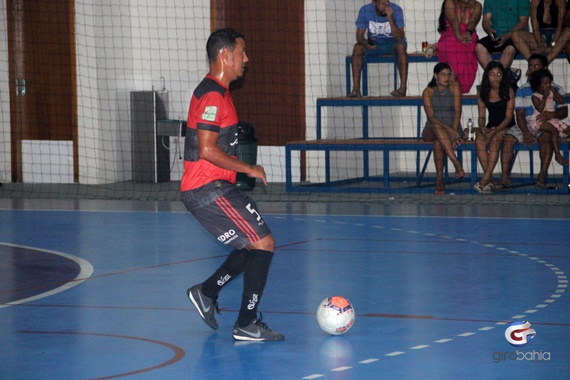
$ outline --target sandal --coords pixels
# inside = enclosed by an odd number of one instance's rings
[[[390,94],[391,96],[396,97],[404,97],[406,96],[405,92],[401,92],[400,90],[393,90]]]
[[[488,184],[484,186],[478,182],[474,185],[474,189],[478,192],[482,194],[489,194],[493,192],[495,188],[495,187],[492,183],[488,183]]]
[[[513,184],[512,181],[508,180],[510,181],[507,183],[499,183],[499,184],[495,186],[495,190],[498,191],[505,191],[510,190]]]
[[[460,179],[464,177],[465,175],[465,173],[463,169],[458,170],[460,171],[456,171],[455,179],[456,177],[456,179]]]
[[[484,188],[478,181],[474,186],[473,188],[478,192],[483,194]]]
[[[484,187],[482,193],[485,194],[489,194],[496,191],[495,189],[495,185],[494,184],[490,182]]]
[[[358,98],[362,97],[361,92],[356,90],[353,90],[348,96],[348,97],[353,98]]]
[[[558,187],[554,185],[548,185],[545,181],[537,180],[535,184],[535,187],[542,189],[550,190],[554,190],[558,189]]]

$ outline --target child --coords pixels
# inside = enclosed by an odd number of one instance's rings
[[[536,131],[540,131],[549,132],[552,137],[552,144],[556,162],[562,165],[568,165],[568,161],[563,158],[559,148],[559,138],[567,137],[570,133],[570,127],[559,119],[553,118],[546,122],[540,123],[536,118],[544,111],[555,112],[555,103],[560,104],[565,104],[565,100],[552,86],[553,77],[549,70],[545,69],[534,71],[530,78],[530,84],[533,91],[532,100],[534,107],[534,113],[531,119],[530,128]]]

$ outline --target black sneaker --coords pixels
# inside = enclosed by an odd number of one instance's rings
[[[200,284],[192,287],[187,290],[187,294],[189,298],[198,311],[200,315],[206,324],[213,329],[216,330],[218,329],[218,325],[215,319],[215,312],[219,313],[217,301],[216,300],[206,296],[202,292],[202,285]]]
[[[262,322],[262,317],[260,313],[260,318],[254,320],[248,325],[244,327],[240,327],[237,323],[234,325],[233,334],[233,338],[237,340],[244,341],[279,341],[284,339],[284,335],[277,332],[271,330],[266,324]]]

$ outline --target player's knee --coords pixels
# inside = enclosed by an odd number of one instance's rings
[[[271,252],[274,252],[275,248],[275,242],[272,234],[269,234],[263,238],[254,243],[252,243],[249,247],[248,245],[248,249],[256,249],[263,250]]]

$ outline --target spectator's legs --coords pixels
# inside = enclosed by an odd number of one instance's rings
[[[477,132],[477,136],[475,140],[476,150],[478,160],[480,165],[486,174],[488,163],[487,140],[487,139]],[[484,186],[487,184],[481,184]]]
[[[397,91],[401,96],[405,96],[407,91],[408,72],[409,60],[405,45],[401,43],[397,43],[394,48],[397,59],[397,63],[400,79],[400,86]]]
[[[505,69],[509,69],[510,68],[515,56],[517,52],[514,46],[507,46],[503,51],[499,60],[499,62],[503,65]]]
[[[532,53],[537,53],[544,54],[545,52],[543,48],[537,44],[537,42],[534,37],[534,35],[527,31],[516,31],[512,34],[511,39],[517,50],[524,56],[527,61]]]
[[[551,145],[556,162],[562,165],[568,165],[568,162],[564,158],[561,153],[559,147],[559,136],[558,131],[553,125],[548,122],[543,122],[540,127],[540,131],[549,132],[550,134]]]
[[[495,166],[497,166],[497,161],[499,161],[499,152],[501,148],[501,144],[503,141],[503,136],[498,136],[496,135],[491,138],[491,142],[489,144],[489,153],[487,156],[487,168],[485,169],[485,173],[482,178],[480,183],[483,187],[489,183],[493,183],[493,171],[495,170]]]
[[[354,46],[352,56],[352,66],[353,88],[351,94],[355,94],[359,97],[361,94],[360,86],[361,84],[361,72],[363,63],[363,59],[365,51],[365,47],[357,43]]]
[[[507,186],[511,181],[510,176],[513,162],[514,152],[514,147],[519,141],[512,135],[506,134],[504,138],[502,147],[501,152],[501,167],[502,173],[500,183]]]
[[[566,51],[568,60],[570,63],[570,55],[568,54],[570,51],[570,28],[566,27],[568,28],[564,28],[557,41],[555,45],[547,56],[548,62],[550,63],[564,50]]]
[[[553,151],[552,147],[551,136],[549,132],[543,132],[538,139],[540,145],[539,152],[541,164],[540,167],[540,171],[537,177],[537,181],[544,183],[546,180],[547,172],[553,157]]]
[[[454,149],[453,142],[444,127],[433,127],[434,134],[436,139],[434,143],[434,161],[436,160],[435,151],[436,143],[443,154],[448,157],[452,162],[457,173],[463,171],[462,166],[457,157]],[[447,157],[443,157],[442,161]],[[437,165],[436,168],[437,171]],[[443,171],[443,165],[442,168]]]
[[[434,162],[436,170],[436,185],[435,190],[436,194],[441,194],[445,191],[445,187],[443,177],[443,173],[446,156],[442,144],[436,139],[433,143],[433,152]]]
[[[478,143],[477,148],[477,154],[484,169],[484,175],[480,182],[480,185],[485,186],[488,184],[493,182],[493,172],[498,161],[500,148],[504,136],[500,136],[494,135],[489,142],[489,151],[487,152],[485,146],[481,147]],[[484,140],[482,144],[485,144]]]
[[[485,69],[488,63],[492,61],[492,57],[486,47],[481,44],[477,43],[476,46],[476,51],[477,59],[480,65],[483,69]]]

